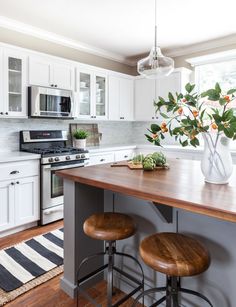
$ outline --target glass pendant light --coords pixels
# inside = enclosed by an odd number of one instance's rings
[[[172,58],[167,57],[162,54],[160,47],[157,46],[157,14],[156,12],[157,0],[155,0],[155,36],[154,47],[152,48],[150,53],[148,57],[141,59],[137,64],[137,69],[138,73],[149,79],[156,79],[159,77],[164,76],[168,76],[174,69],[174,62]]]

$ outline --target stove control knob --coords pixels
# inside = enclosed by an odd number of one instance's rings
[[[50,163],[54,161],[54,159],[53,158],[49,158],[48,161],[49,163],[50,161]]]
[[[76,155],[76,159],[80,159],[82,157],[80,155]]]
[[[59,157],[57,157],[56,156],[55,161],[59,162],[57,161],[60,161]]]
[[[72,158],[70,156],[65,156],[67,157],[64,159],[69,160]]]
[[[82,153],[81,158],[85,158],[85,154],[83,154]]]

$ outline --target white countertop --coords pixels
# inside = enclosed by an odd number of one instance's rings
[[[21,161],[28,160],[36,159],[40,159],[42,157],[38,154],[28,153],[24,152],[17,151],[13,152],[0,152],[0,163],[11,162]]]

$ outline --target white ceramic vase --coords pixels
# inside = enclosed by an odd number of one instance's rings
[[[229,146],[230,144],[230,139],[223,134],[217,133],[210,133],[206,132],[208,133],[203,133],[204,145],[204,150],[202,159],[201,164],[201,168],[202,172],[205,177],[205,181],[210,183],[219,184],[223,184],[227,183],[231,175],[233,170],[233,166],[232,159]]]
[[[74,140],[75,144],[75,148],[76,147],[79,149],[85,149],[86,147],[86,139],[76,139]]]

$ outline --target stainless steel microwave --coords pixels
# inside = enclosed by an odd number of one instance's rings
[[[51,88],[36,86],[30,86],[28,89],[28,108],[30,117],[43,117],[69,119],[73,118],[73,112],[74,105],[73,98],[73,92],[69,90],[66,90]]]

